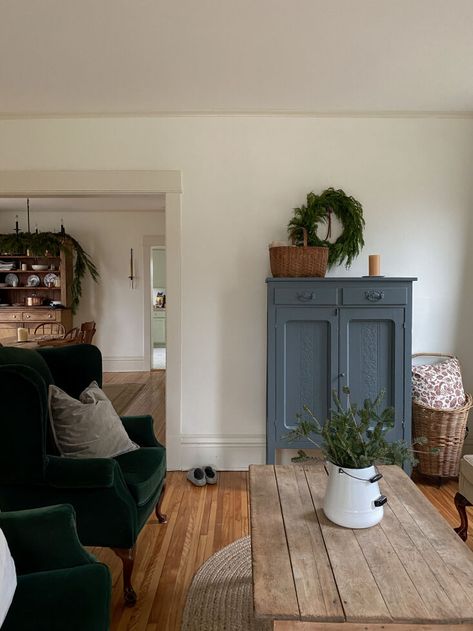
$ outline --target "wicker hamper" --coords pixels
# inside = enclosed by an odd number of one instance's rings
[[[275,277],[325,277],[327,268],[329,247],[317,247],[307,246],[307,232],[304,228],[304,246],[283,246],[269,247],[271,274]]]
[[[413,438],[422,437],[427,438],[427,445],[415,445],[418,462],[418,471],[423,475],[439,477],[453,477],[458,476],[460,462],[467,424],[469,411],[473,403],[471,394],[466,394],[466,402],[462,407],[451,409],[439,409],[426,406],[413,401],[412,408]],[[439,453],[431,453],[432,447],[439,448]],[[431,356],[435,354],[419,354],[412,357],[426,355]]]

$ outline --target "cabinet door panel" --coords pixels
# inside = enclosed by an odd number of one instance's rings
[[[338,320],[335,309],[289,308],[278,308],[276,312],[276,403],[275,410],[276,440],[280,441],[296,425],[298,413],[303,412],[304,405],[308,405],[320,421],[326,420],[331,403],[331,391],[337,384],[338,334]],[[307,443],[292,443],[292,447],[307,446]]]
[[[404,308],[383,309],[368,308],[366,309],[342,309],[340,316],[340,371],[344,375],[340,380],[340,388],[345,385],[349,386],[351,402],[361,405],[366,398],[374,399],[382,389],[385,393],[381,408],[392,406],[395,410],[395,426],[389,435],[391,440],[403,438],[404,388]],[[341,393],[341,400],[346,402],[346,396]]]

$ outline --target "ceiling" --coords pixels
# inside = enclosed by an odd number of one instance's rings
[[[0,0],[0,115],[92,115],[182,113],[290,113],[473,112],[473,0],[99,0]]]

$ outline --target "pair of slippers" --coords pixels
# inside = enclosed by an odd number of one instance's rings
[[[197,486],[201,487],[207,484],[217,484],[217,473],[214,467],[207,465],[209,466],[197,467],[190,470],[187,475],[187,479],[192,483]]]

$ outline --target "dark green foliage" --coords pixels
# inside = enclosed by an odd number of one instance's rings
[[[73,313],[75,313],[79,303],[80,298],[82,294],[82,279],[88,271],[94,282],[98,282],[99,277],[99,273],[94,263],[88,254],[83,249],[76,239],[69,235],[65,234],[65,248],[71,247],[74,255],[75,255],[74,270],[71,286],[72,305],[71,305]]]
[[[298,426],[286,436],[290,441],[306,439],[313,443],[314,448],[322,449],[324,458],[340,466],[350,468],[363,468],[376,464],[395,464],[402,465],[406,460],[415,463],[413,447],[404,441],[388,442],[386,435],[394,426],[394,410],[390,407],[380,411],[384,392],[382,391],[374,401],[366,399],[363,406],[359,408],[356,404],[350,404],[349,397],[347,409],[344,409],[339,398],[334,391],[333,396],[335,407],[330,418],[322,425],[308,407],[304,406],[306,417],[298,416]],[[294,461],[304,461],[310,459],[302,449]],[[414,444],[425,444],[426,438],[415,439]],[[344,387],[344,392],[349,395],[349,389]],[[311,438],[314,433],[319,439]]]
[[[93,261],[77,240],[67,233],[42,232],[36,233],[23,232],[17,235],[13,233],[9,234],[0,234],[0,254],[23,255],[29,250],[32,256],[44,256],[46,252],[53,256],[59,256],[61,249],[68,251],[73,256],[73,277],[71,285],[71,304],[72,312],[76,313],[82,293],[82,280],[87,271],[94,281],[98,283],[99,273]]]
[[[307,229],[309,246],[324,246],[329,248],[328,268],[344,263],[348,269],[354,259],[358,255],[364,245],[363,232],[365,222],[363,216],[362,205],[354,198],[345,194],[344,190],[329,188],[319,195],[312,192],[307,194],[306,204],[294,209],[294,216],[288,224],[288,232],[290,237],[298,245],[303,245],[303,229]],[[344,230],[334,243],[329,242],[330,222],[330,213],[333,213],[342,224]],[[317,233],[319,225],[323,223],[327,225],[327,236],[322,240]]]

